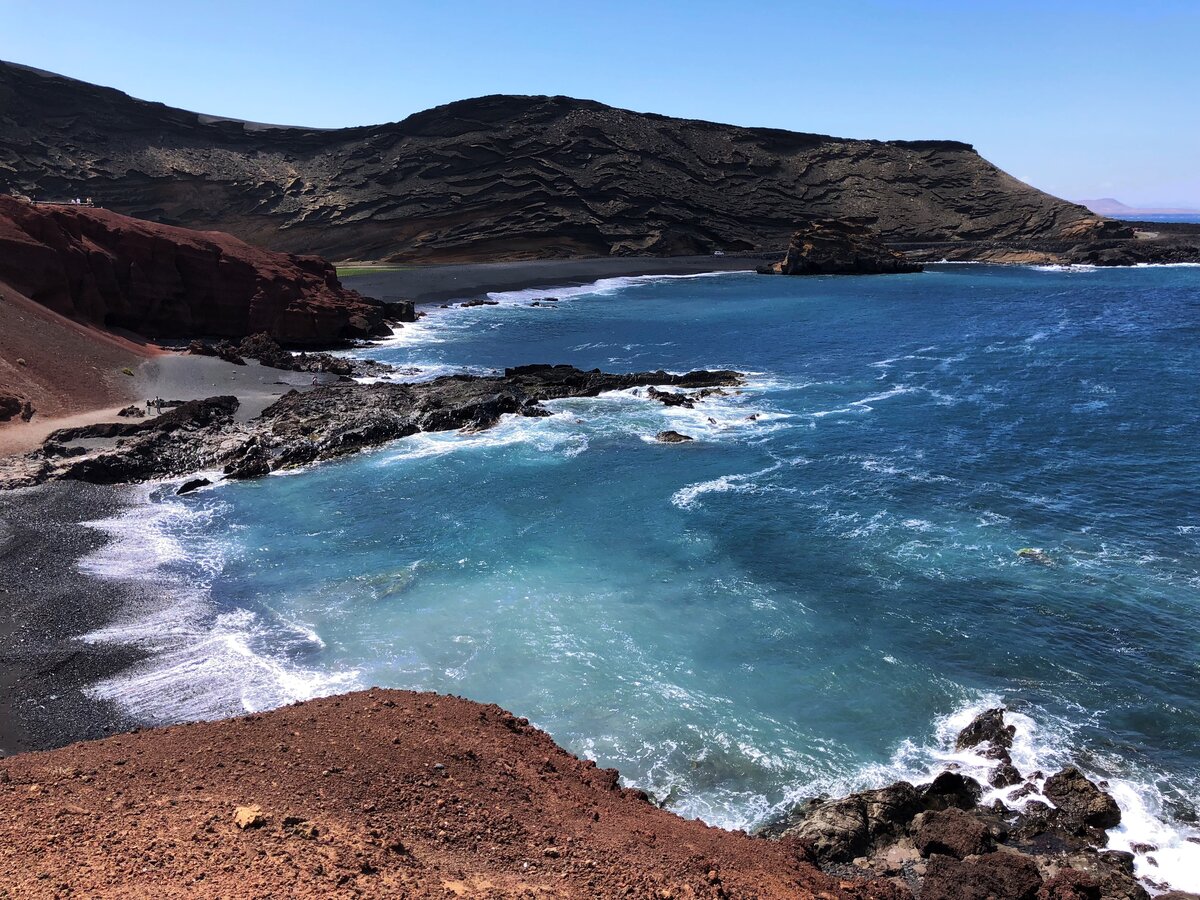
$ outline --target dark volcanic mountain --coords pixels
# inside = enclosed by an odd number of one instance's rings
[[[0,62],[0,189],[38,197],[87,196],[118,212],[170,224],[228,231],[254,244],[341,259],[445,259],[628,254],[674,254],[783,249],[800,219],[853,218],[880,231],[885,239],[919,242],[1057,238],[1062,227],[1094,217],[1085,209],[1045,194],[1000,171],[964,143],[851,140],[642,114],[562,97],[491,96],[448,104],[387,125],[331,130],[273,127],[201,115],[131,98],[126,93]]]

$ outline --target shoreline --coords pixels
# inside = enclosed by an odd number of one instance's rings
[[[490,293],[534,289],[550,292],[557,288],[583,286],[606,278],[660,275],[685,275],[752,270],[765,261],[783,257],[781,252],[753,256],[611,257],[472,263],[455,263],[414,266],[375,273],[347,276],[341,279],[346,287],[380,299],[391,297],[412,300],[418,304],[432,304],[452,300],[477,298]]]
[[[88,696],[86,688],[148,656],[136,647],[85,643],[81,636],[108,623],[123,608],[143,596],[148,586],[96,577],[80,570],[79,561],[109,544],[107,535],[82,523],[118,514],[136,502],[125,488],[75,483],[50,484],[0,493],[0,648],[0,756],[45,750],[141,727],[114,704]]]

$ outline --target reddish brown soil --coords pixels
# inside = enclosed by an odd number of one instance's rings
[[[203,335],[234,338],[265,332],[283,343],[315,345],[388,332],[382,325],[382,309],[339,285],[333,267],[321,258],[278,253],[255,248],[227,234],[189,230],[130,218],[100,208],[36,205],[0,195],[0,282],[65,316],[101,326],[123,328],[153,338],[189,338]]]
[[[814,870],[797,846],[715,829],[656,808],[639,793],[616,786],[617,773],[567,755],[544,734],[498,708],[431,694],[377,690],[318,700],[251,717],[141,732],[0,761],[0,897],[169,897],[315,897],[372,896],[418,897],[899,898],[907,895],[888,882],[841,881]],[[239,807],[260,806],[264,822],[243,830],[234,823]]]
[[[0,424],[0,456],[36,446],[54,425],[49,423],[84,412],[126,404],[133,396],[133,379],[122,370],[134,370],[143,360],[160,352],[150,345],[71,320],[0,284],[0,394],[15,396],[32,404],[36,416],[27,424],[16,418]]]

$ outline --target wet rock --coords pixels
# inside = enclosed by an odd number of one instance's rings
[[[1017,853],[996,851],[962,860],[946,855],[937,855],[930,858],[921,893],[921,900],[1034,900],[1043,882],[1036,862],[1030,857]]]
[[[182,495],[190,493],[203,487],[208,486],[212,483],[208,478],[199,478],[188,480],[177,489],[176,495]]]
[[[959,751],[975,748],[985,743],[1006,749],[1011,749],[1016,730],[1014,725],[1006,725],[1004,719],[1005,708],[1001,707],[985,710],[976,716],[957,736],[955,747]]]
[[[198,471],[219,468],[232,478],[249,478],[323,459],[333,459],[422,431],[489,428],[507,414],[535,417],[550,415],[542,401],[593,395],[660,383],[691,389],[738,384],[742,376],[731,371],[699,371],[677,376],[662,371],[622,374],[580,370],[570,366],[535,365],[511,368],[502,376],[449,376],[418,384],[378,383],[372,384],[338,383],[301,391],[291,390],[250,422],[236,423],[232,420],[239,402],[232,396],[190,402],[143,422],[123,422],[59,430],[50,436],[51,443],[65,443],[84,437],[119,437],[125,439],[115,447],[92,451],[76,460],[51,459],[44,450],[0,462],[0,482],[14,486],[64,478],[107,484],[135,482],[156,478],[185,476]]]
[[[1102,791],[1076,768],[1071,766],[1047,778],[1042,791],[1058,807],[1060,824],[1076,833],[1082,833],[1089,829],[1107,829],[1119,826],[1121,819],[1120,810],[1113,798]]]
[[[691,437],[673,430],[660,431],[656,436],[656,440],[660,442],[669,443],[675,443],[690,442],[695,440]]]
[[[481,298],[475,298],[461,303],[459,307],[468,308],[487,306],[494,306],[499,305],[500,302]]]
[[[411,323],[417,320],[415,301],[393,297],[384,297],[383,304],[385,315],[389,321],[405,323]]]
[[[652,386],[648,388],[646,393],[648,397],[657,401],[668,407],[673,407],[694,408],[693,398],[686,394],[668,391],[662,391]]]
[[[863,225],[843,220],[811,220],[801,224],[792,236],[783,262],[758,268],[759,274],[808,275],[878,274],[921,272],[923,267],[906,259],[903,253],[886,247],[877,233]]]
[[[952,808],[923,814],[921,824],[914,837],[915,846],[923,857],[939,854],[951,855],[957,859],[989,852],[996,846],[987,826],[976,817],[961,809]]]
[[[1003,788],[1021,784],[1024,776],[1009,762],[1002,762],[989,774],[988,781],[991,786],[997,788]]]
[[[982,795],[982,786],[973,779],[955,772],[943,772],[936,777],[933,782],[922,789],[922,802],[926,810],[936,810],[954,807],[966,810],[973,809],[978,803]]]
[[[1138,882],[1134,874],[1134,857],[1130,853],[1114,851],[1098,851],[1088,846],[1062,855],[1056,863],[1064,869],[1072,869],[1089,876],[1098,884],[1100,900],[1149,900],[1149,894]]]
[[[1049,554],[1041,548],[1026,547],[1017,550],[1017,554],[1021,559],[1044,566],[1053,566],[1053,560]]]

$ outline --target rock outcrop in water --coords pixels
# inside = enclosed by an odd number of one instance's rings
[[[739,384],[742,376],[733,371],[698,371],[676,376],[662,371],[621,374],[585,371],[569,366],[530,365],[507,369],[502,376],[448,376],[417,384],[343,382],[302,392],[293,390],[247,423],[234,422],[238,399],[229,395],[187,402],[145,421],[100,424],[58,430],[49,436],[41,449],[24,457],[0,460],[0,489],[65,479],[104,484],[137,482],[219,468],[230,478],[250,478],[323,460],[336,458],[416,433],[462,429],[475,432],[494,426],[505,413],[536,417],[551,415],[541,402],[570,397],[591,397],[607,391],[662,384],[702,394],[710,388]],[[114,442],[97,448],[96,439]]]
[[[868,221],[885,239],[970,245],[983,240],[1054,239],[1080,221],[1101,221],[1086,209],[1041,192],[1000,171],[967,144],[954,141],[875,141],[727,125],[633,112],[566,97],[492,96],[451,103],[390,124],[330,130],[267,126],[188,112],[22,66],[0,63],[0,187],[39,197],[92,196],[102,205],[129,215],[196,228],[225,230],[255,244],[338,259],[405,259],[442,260],[631,254],[661,255],[782,250],[797,222],[811,217]]]
[[[922,271],[923,265],[909,262],[903,254],[884,245],[876,232],[858,223],[834,220],[813,220],[804,223],[793,233],[784,259],[778,263],[757,269],[760,274],[807,275],[851,275],[912,273]]]
[[[981,807],[982,785],[961,773],[944,772],[927,785],[917,786],[904,782],[834,800],[815,800],[762,830],[766,836],[795,839],[825,871],[845,877],[890,878],[908,887],[923,900],[1150,900],[1147,892],[1134,876],[1133,854],[1102,849],[1107,843],[1106,830],[1120,825],[1121,813],[1112,797],[1072,766],[1046,778],[1041,772],[1019,775],[1002,800]],[[958,735],[956,750],[976,752],[982,761],[997,761],[996,769],[1012,766],[1013,727],[1004,723],[1004,709],[989,709],[978,716]]]
[[[282,254],[254,248],[231,236],[214,232],[202,233],[130,218],[107,210],[68,205],[36,205],[0,195],[0,283],[73,320],[133,331],[150,338],[182,338],[205,335],[238,339],[262,332],[281,342],[294,345],[330,345],[349,339],[388,335],[385,307],[340,286],[332,266],[320,258]]]

